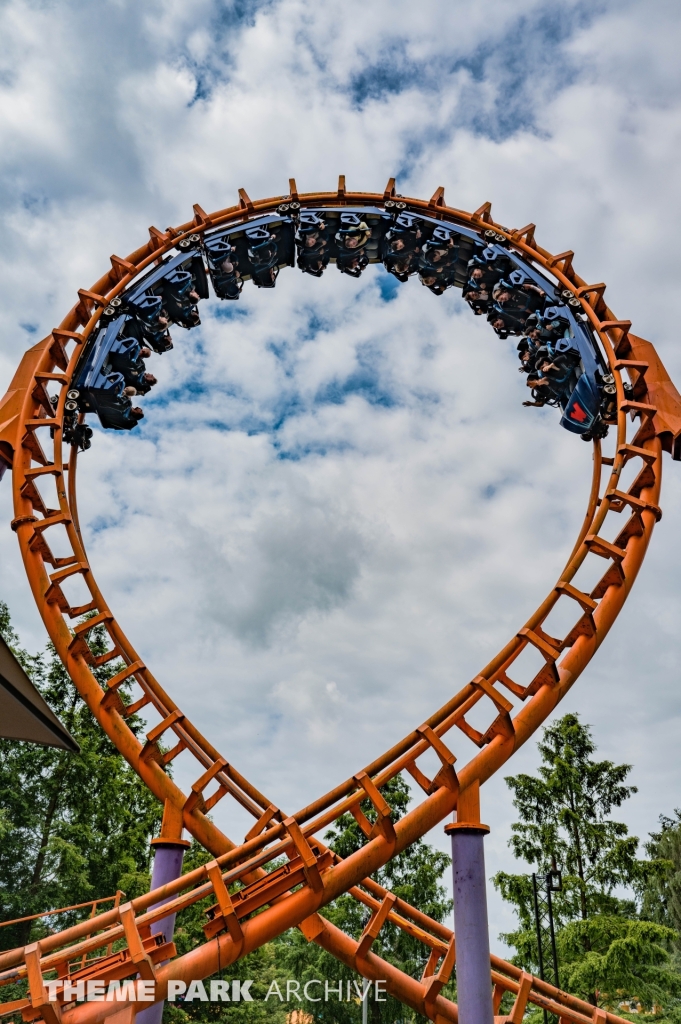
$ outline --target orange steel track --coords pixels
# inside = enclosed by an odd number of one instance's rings
[[[21,1010],[25,1019],[91,1024],[127,1007],[128,1019],[147,1004],[99,1002],[65,1006],[48,1001],[42,975],[57,969],[61,977],[155,978],[157,998],[165,998],[169,979],[203,979],[294,926],[367,979],[386,979],[388,992],[433,1021],[457,1021],[457,1006],[440,994],[455,964],[454,934],[374,883],[372,873],[456,810],[459,821],[479,821],[479,788],[547,718],[596,653],[630,593],[658,519],[663,449],[680,456],[681,400],[652,344],[632,334],[630,321],[618,320],[603,300],[604,284],[587,284],[573,269],[573,252],[552,255],[535,242],[533,224],[514,231],[493,223],[489,202],[472,214],[446,206],[442,188],[429,201],[401,198],[410,210],[480,231],[494,230],[525,258],[575,294],[598,337],[616,381],[618,408],[615,442],[608,457],[594,442],[592,484],[584,522],[565,568],[536,611],[483,670],[425,722],[360,771],[291,816],[272,803],[208,742],[167,694],[132,647],[98,587],[82,542],[76,502],[77,447],[65,452],[62,442],[63,407],[77,360],[104,307],[138,275],[189,235],[275,211],[283,201],[298,201],[302,207],[379,206],[396,195],[392,178],[383,193],[349,193],[341,176],[337,192],[299,194],[292,179],[288,196],[252,202],[242,189],[236,206],[208,215],[195,205],[193,220],[164,232],[151,228],[149,242],[124,259],[112,255],[111,270],[78,296],[78,302],[53,333],[26,352],[0,408],[0,453],[12,466],[14,514],[13,523],[36,604],[61,659],[98,722],[164,807],[162,839],[179,840],[185,827],[216,859],[164,887],[28,946],[0,954],[0,984],[28,977],[29,998],[0,1006],[0,1014]],[[510,1019],[519,1024],[528,1000],[574,1023],[621,1020],[492,957],[496,1013],[504,990],[517,993]],[[206,926],[206,943],[178,957],[172,944],[156,946],[153,923],[211,894],[217,908]],[[413,979],[372,953],[370,947],[386,920],[406,930],[431,952],[422,979]],[[358,943],[318,913],[332,900],[347,891],[374,912]],[[353,812],[368,840],[363,848],[342,861],[317,837],[344,812]],[[422,801],[394,824],[381,790],[388,780],[406,769],[424,791]],[[254,824],[242,843],[231,841],[207,816],[212,807],[227,794],[253,815]],[[558,602],[574,605],[575,624],[563,638],[551,637],[543,625]],[[196,761],[196,781],[186,795],[164,770],[179,755]],[[456,725],[480,750],[461,768],[444,738]],[[606,571],[588,594],[572,582],[583,563],[599,558]],[[143,708],[160,716],[142,744],[130,730],[125,717]],[[544,663],[534,678],[524,680],[512,666],[528,645],[540,653]],[[88,645],[88,631],[101,623],[112,641],[109,653],[95,658]],[[115,658],[124,665],[102,690],[91,669]],[[417,765],[425,751],[434,751],[442,766],[431,781]],[[91,598],[75,607],[67,593],[78,576]],[[465,717],[479,703],[490,723],[483,734]],[[613,541],[604,540],[605,526],[624,511],[623,522]],[[49,543],[58,533],[68,541],[67,554],[55,557]],[[132,704],[125,706],[117,689],[125,682],[137,688]],[[378,817],[373,827],[359,809],[360,801],[369,799]],[[620,476],[630,461],[637,471],[627,489],[620,488]],[[112,957],[95,955],[116,940],[125,948]],[[284,854],[286,866],[267,872],[264,866]],[[49,401],[47,386],[60,388],[56,410]],[[623,393],[623,370],[633,386],[633,396]],[[173,896],[173,902],[150,912],[159,899]],[[229,887],[238,880],[244,887],[230,897]]]

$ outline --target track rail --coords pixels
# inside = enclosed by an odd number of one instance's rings
[[[591,490],[583,524],[567,564],[535,612],[480,673],[423,723],[367,766],[291,816],[275,805],[205,738],[167,694],[130,643],[98,587],[79,528],[76,492],[77,448],[64,451],[62,427],[66,394],[83,345],[98,322],[101,310],[138,275],[189,235],[275,211],[282,202],[296,200],[304,207],[379,206],[396,195],[392,178],[383,194],[347,192],[343,176],[335,193],[298,194],[294,180],[288,196],[254,202],[240,189],[238,205],[209,215],[195,205],[193,221],[162,232],[151,227],[149,242],[125,258],[111,257],[112,269],[90,288],[78,291],[78,302],[55,330],[25,354],[0,408],[0,455],[12,463],[15,530],[35,601],[57,652],[101,727],[164,807],[162,838],[179,839],[184,827],[217,859],[161,889],[28,947],[0,955],[0,984],[24,976],[30,981],[30,1007],[24,1007],[25,1019],[96,1021],[120,1009],[121,1004],[89,1003],[63,1010],[47,1000],[41,972],[63,966],[117,939],[125,939],[131,975],[145,963],[163,997],[170,978],[201,978],[242,957],[290,927],[299,926],[305,935],[366,976],[387,979],[387,991],[432,1019],[456,1020],[456,1007],[440,994],[456,956],[452,933],[384,891],[369,878],[374,871],[457,809],[462,821],[479,812],[479,788],[547,718],[598,650],[630,592],[658,519],[663,449],[681,455],[681,399],[650,343],[632,334],[630,322],[618,320],[603,300],[604,284],[589,285],[574,271],[572,251],[553,255],[536,244],[533,225],[512,231],[492,222],[490,203],[471,214],[446,206],[442,188],[429,200],[403,199],[409,209],[478,231],[493,230],[525,258],[575,294],[597,335],[616,382],[618,411],[615,443],[609,456],[594,442]],[[218,905],[204,945],[159,967],[150,942],[152,924],[170,911],[147,909],[169,895],[178,911],[210,893]],[[606,1019],[597,1011],[494,958],[492,968],[499,998],[504,988],[517,994],[514,1020],[520,1020],[527,998],[573,1022]],[[370,945],[387,918],[420,939],[432,951],[424,977],[418,982],[371,954]],[[345,891],[373,909],[372,919],[359,943],[340,932],[317,912]],[[353,812],[369,841],[360,851],[340,861],[317,836],[343,813]],[[402,770],[410,773],[424,793],[420,803],[395,824],[380,789]],[[254,824],[242,843],[233,842],[207,816],[218,800],[230,796],[253,816]],[[552,637],[543,627],[559,600],[574,605],[575,625],[561,638]],[[185,795],[164,770],[179,755],[196,762],[196,781]],[[479,752],[459,769],[447,735],[456,727],[475,743]],[[584,562],[603,559],[605,573],[588,593],[573,582]],[[141,743],[126,723],[130,713],[144,709],[160,718]],[[526,680],[512,667],[528,645],[541,655],[543,667]],[[95,656],[87,643],[90,629],[101,624],[111,640],[107,654]],[[113,660],[122,667],[103,690],[91,669]],[[416,763],[427,750],[436,753],[442,768],[431,780]],[[484,732],[472,727],[466,716],[478,704],[489,722]],[[613,542],[604,539],[604,526],[624,511],[624,520]],[[620,476],[631,460],[638,471],[628,489],[620,489]],[[358,805],[368,798],[378,815],[373,827],[362,814]],[[117,689],[126,682],[135,687],[134,702],[126,707]],[[86,588],[87,599],[76,605],[69,595],[75,581]],[[287,866],[267,874],[264,866],[283,853]],[[61,533],[68,552],[56,557],[51,539]],[[226,887],[237,880],[246,887],[231,898]],[[56,410],[48,398],[47,387],[60,389]],[[633,398],[624,394],[622,372],[633,386]]]

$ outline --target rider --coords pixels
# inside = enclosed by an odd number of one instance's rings
[[[295,238],[298,255],[297,265],[304,272],[320,278],[330,259],[330,244],[327,224],[323,216],[313,213],[305,213],[301,215]]]
[[[341,214],[341,226],[336,233],[335,238],[339,251],[337,258],[337,267],[341,272],[358,278],[369,263],[369,258],[364,249],[371,236],[371,229],[361,216],[356,214]]]

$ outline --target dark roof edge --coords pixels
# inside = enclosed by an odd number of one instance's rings
[[[76,753],[80,752],[79,744],[74,739],[49,706],[40,692],[28,676],[4,638],[0,635],[0,647],[4,648],[5,657],[9,657],[13,664],[6,669],[12,667],[17,674],[16,683],[9,682],[5,673],[0,672],[0,685],[35,718],[54,735],[55,739],[54,743],[49,745],[57,746]]]

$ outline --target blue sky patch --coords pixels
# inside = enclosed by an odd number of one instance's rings
[[[381,266],[377,275],[377,282],[381,294],[381,298],[386,302],[390,302],[396,298],[399,290],[403,283],[398,280],[394,275],[390,274]]]

